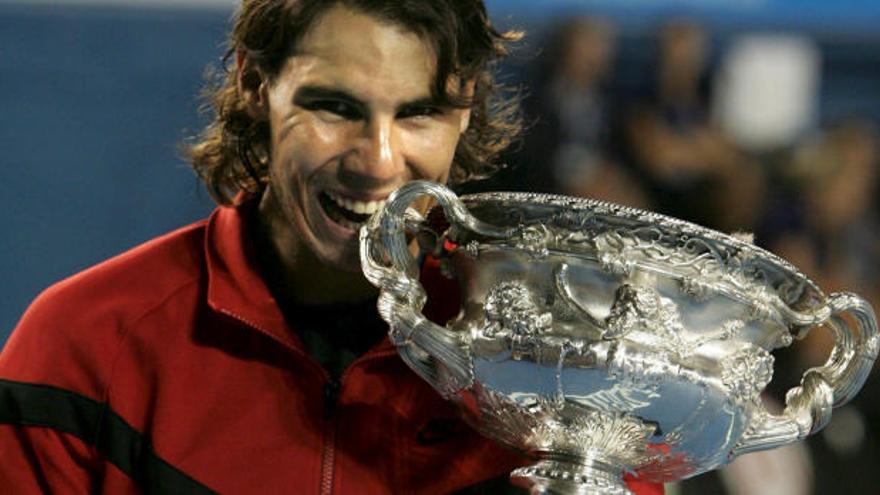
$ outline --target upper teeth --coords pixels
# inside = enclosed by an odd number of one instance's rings
[[[333,192],[328,192],[327,195],[339,206],[358,214],[362,214],[371,215],[380,209],[385,205],[386,200],[364,202],[353,200],[349,198],[343,197]]]

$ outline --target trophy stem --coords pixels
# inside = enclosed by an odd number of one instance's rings
[[[531,495],[634,495],[627,488],[623,479],[623,468],[601,459],[601,452],[589,457],[573,457],[563,458],[546,456],[536,464],[514,470],[511,474],[512,483],[527,489]]]

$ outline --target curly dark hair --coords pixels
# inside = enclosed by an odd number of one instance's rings
[[[488,177],[500,167],[492,160],[518,136],[522,126],[517,93],[497,82],[492,73],[494,62],[508,54],[508,43],[521,39],[522,34],[517,31],[499,32],[490,24],[483,0],[243,0],[236,14],[223,61],[223,70],[204,92],[213,113],[213,121],[186,149],[195,171],[204,180],[209,191],[219,204],[230,204],[241,191],[248,197],[261,192],[267,174],[266,151],[270,148],[268,123],[250,117],[237,84],[238,72],[231,60],[239,51],[250,57],[270,80],[276,77],[301,38],[320,15],[334,6],[344,6],[402,26],[416,33],[431,44],[438,58],[431,95],[441,104],[471,109],[470,125],[461,138],[455,153],[450,178],[452,184]],[[447,83],[450,76],[476,81],[473,96],[468,98],[450,89]]]

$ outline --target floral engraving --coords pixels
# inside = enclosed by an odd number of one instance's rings
[[[715,292],[710,283],[703,279],[698,277],[682,277],[679,283],[682,292],[700,302],[708,300]]]
[[[722,382],[728,390],[733,400],[740,404],[744,404],[755,400],[772,378],[774,357],[765,350],[754,345],[749,345],[738,352],[726,358],[722,363]]]
[[[623,413],[579,410],[576,415],[570,416],[561,413],[562,405],[555,401],[539,398],[529,408],[518,404],[491,390],[483,390],[479,396],[482,411],[494,415],[496,420],[483,422],[481,426],[491,428],[490,435],[522,450],[530,452],[554,452],[577,456],[601,452],[603,458],[617,464],[634,467],[648,463],[652,455],[645,452],[649,439],[655,432],[655,426]]]
[[[508,338],[511,342],[511,347],[515,354],[541,345],[540,336],[552,328],[553,317],[551,313],[540,311],[525,283],[518,281],[503,281],[493,286],[490,290],[485,303],[486,323],[481,331],[486,338]]]

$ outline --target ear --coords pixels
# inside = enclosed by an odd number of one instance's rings
[[[237,77],[237,85],[239,93],[245,102],[247,111],[250,116],[258,120],[263,120],[268,118],[268,101],[267,82],[263,73],[255,62],[242,50],[237,50],[236,55]]]
[[[475,89],[475,79],[469,79],[462,84],[462,94],[468,98],[473,98],[474,93]],[[468,129],[470,121],[471,111],[470,107],[467,109],[463,110],[461,117],[460,128],[460,133],[464,133]]]

